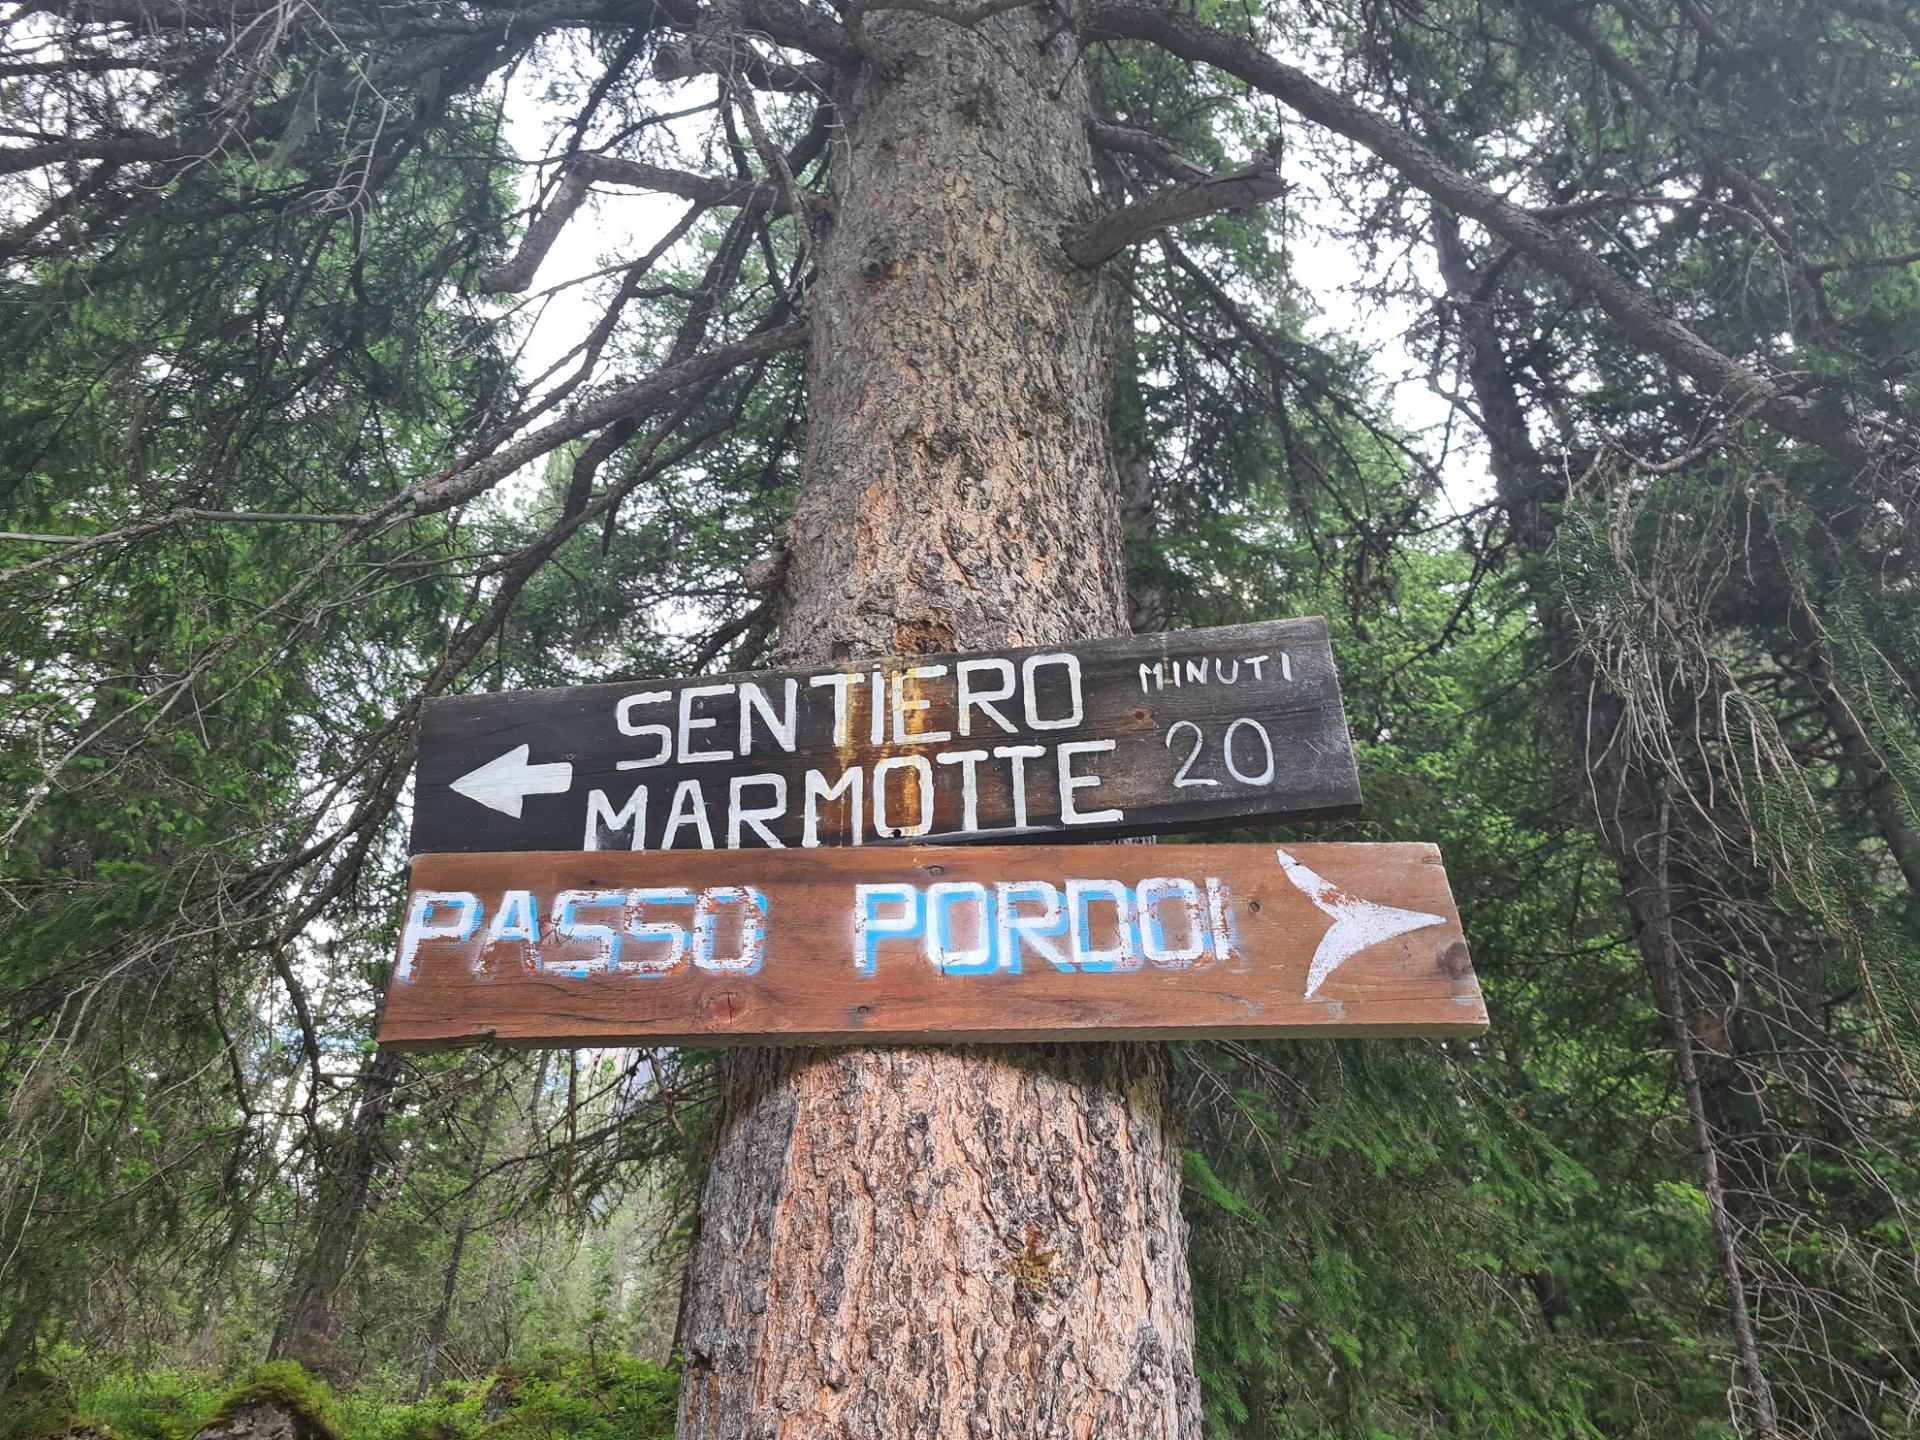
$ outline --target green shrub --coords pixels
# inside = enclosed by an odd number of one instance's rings
[[[545,1354],[529,1364],[528,1373],[505,1416],[479,1432],[475,1440],[547,1440],[563,1436],[570,1440],[659,1440],[672,1435],[678,1395],[678,1374],[648,1361],[610,1358],[594,1369],[577,1358],[556,1364]]]
[[[466,1440],[483,1428],[482,1408],[493,1377],[477,1382],[447,1382],[436,1386],[424,1401],[413,1404],[383,1403],[364,1394],[354,1397],[346,1408],[350,1415],[344,1428],[352,1440]]]
[[[86,1422],[110,1432],[120,1440],[180,1440],[201,1428],[216,1409],[224,1389],[203,1376],[165,1369],[148,1371],[112,1371],[81,1387],[77,1411]]]
[[[0,1399],[0,1440],[40,1440],[65,1433],[75,1423],[71,1395],[66,1385],[50,1374],[34,1371],[23,1371]]]

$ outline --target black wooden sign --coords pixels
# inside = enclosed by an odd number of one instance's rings
[[[1047,648],[904,657],[807,672],[771,672],[432,699],[423,712],[414,812],[413,853],[700,849],[1003,840],[1041,834],[1096,838],[1355,813],[1361,797],[1325,624],[1317,617]]]

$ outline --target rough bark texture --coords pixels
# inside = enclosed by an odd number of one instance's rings
[[[1158,1048],[1087,1045],[1033,1048],[738,1052],[730,1061],[685,1318],[681,1437],[1196,1437],[1200,1430],[1184,1225],[1179,1215],[1180,1141]],[[1071,38],[1044,39],[1046,19],[1021,9],[968,30],[916,16],[867,17],[862,38],[874,57],[836,95],[845,129],[834,158],[836,227],[825,237],[813,314],[811,443],[793,528],[782,631],[789,663],[1087,638],[1123,631],[1125,586],[1105,398],[1110,310],[1095,278],[1066,259],[1059,235],[1093,216],[1085,98]]]
[[[310,1246],[269,1347],[269,1359],[294,1359],[323,1374],[333,1368],[330,1354],[339,1321],[334,1305],[337,1290],[346,1278],[380,1167],[380,1153],[385,1145],[385,1127],[394,1110],[395,1088],[405,1061],[401,1056],[383,1051],[370,1060],[360,1079],[360,1099],[346,1132],[336,1141],[312,1226]]]
[[[793,662],[1092,638],[1124,631],[1124,578],[1106,406],[1111,310],[1097,277],[1077,271],[1060,248],[1060,233],[1094,217],[1084,95],[1067,38],[1038,50],[1039,19],[1010,14],[970,32],[922,17],[867,21],[867,43],[886,58],[863,67],[837,98],[845,130],[834,151],[834,217],[812,306],[811,403],[807,465],[792,532],[782,653]]]
[[[1679,941],[1675,921],[1676,878],[1669,854],[1674,826],[1656,775],[1642,762],[1627,728],[1626,705],[1587,656],[1564,608],[1547,609],[1539,622],[1569,729],[1582,745],[1582,762],[1604,838],[1615,860],[1638,944],[1671,1035],[1700,1162],[1712,1230],[1744,1384],[1746,1415],[1761,1440],[1776,1440],[1780,1433],[1776,1407],[1757,1338],[1716,1136],[1715,1100],[1724,1101],[1724,1088],[1703,1084],[1697,1057],[1703,1031],[1723,1049],[1731,1043],[1732,1026],[1715,994],[1727,988],[1711,925],[1689,924],[1690,944]],[[1544,555],[1553,542],[1553,522],[1545,508],[1557,492],[1553,469],[1535,447],[1492,310],[1467,262],[1455,216],[1436,206],[1434,217],[1435,252],[1454,307],[1498,495],[1505,508],[1515,545],[1525,554]]]

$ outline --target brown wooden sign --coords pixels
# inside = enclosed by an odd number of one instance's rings
[[[671,850],[998,840],[1047,833],[1094,838],[1356,813],[1361,795],[1324,621],[1312,618],[1130,638],[1065,648],[907,657],[830,669],[638,682],[430,700],[422,713],[412,852]]]
[[[379,1039],[387,1048],[426,1049],[490,1040],[519,1045],[825,1043],[1130,1039],[1207,1035],[1248,1037],[1463,1036],[1483,1031],[1487,1018],[1436,848],[1418,844],[1222,844],[1151,847],[1050,846],[787,850],[745,857],[727,852],[437,855],[415,860],[410,901]]]

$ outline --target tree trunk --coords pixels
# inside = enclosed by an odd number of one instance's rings
[[[464,1251],[472,1226],[487,1162],[499,1101],[508,1084],[509,1071],[503,1069],[489,1093],[475,1133],[476,1141],[467,1178],[467,1192],[462,1204],[444,1276],[441,1297],[428,1333],[415,1397],[416,1403],[423,1402],[430,1391],[449,1327]]]
[[[330,1349],[337,1332],[336,1293],[349,1268],[370,1199],[404,1057],[389,1051],[373,1055],[361,1077],[360,1098],[346,1130],[332,1148],[321,1178],[320,1196],[307,1253],[269,1348],[269,1359],[294,1359],[322,1373],[332,1367]]]
[[[1799,615],[1813,637],[1807,647],[1807,673],[1823,713],[1861,789],[1863,801],[1911,892],[1920,898],[1920,832],[1910,820],[1901,789],[1845,695],[1841,692],[1824,643],[1818,637],[1821,629],[1811,611],[1802,602]]]
[[[1688,1106],[1729,1317],[1743,1376],[1747,1417],[1762,1440],[1779,1440],[1778,1413],[1759,1347],[1715,1136],[1715,1095],[1702,1081],[1696,1058],[1697,1028],[1705,1024],[1723,1050],[1731,1045],[1731,1024],[1707,996],[1724,985],[1706,925],[1694,924],[1695,942],[1683,945],[1675,935],[1675,881],[1670,856],[1673,821],[1654,772],[1629,734],[1625,701],[1610,689],[1584,651],[1566,610],[1548,601],[1539,606],[1545,646],[1567,723],[1582,752],[1582,768],[1594,797],[1603,837],[1618,867],[1625,901],[1658,1006],[1674,1040],[1676,1065]],[[1488,299],[1478,293],[1454,216],[1436,206],[1433,217],[1436,254],[1465,348],[1469,380],[1489,444],[1490,467],[1516,546],[1529,555],[1544,556],[1553,543],[1553,522],[1546,509],[1556,491],[1554,471],[1535,447]]]
[[[681,1437],[1196,1437],[1200,1430],[1184,1226],[1178,1211],[1181,1149],[1159,1046],[737,1052],[731,1059],[689,1284]],[[832,232],[823,237],[812,318],[810,431],[781,626],[784,660],[823,660],[1085,638],[1124,631],[1125,589],[1106,390],[1112,308],[1097,279],[1063,258],[1059,230],[1093,217],[1084,77],[1058,20],[1022,8],[967,29],[915,16],[865,14],[862,42],[875,57],[840,92]]]

